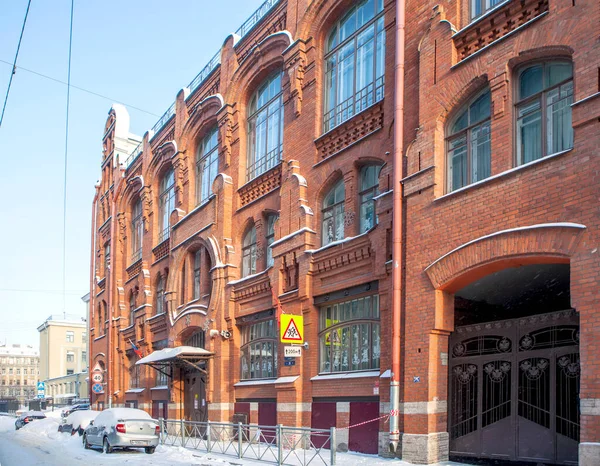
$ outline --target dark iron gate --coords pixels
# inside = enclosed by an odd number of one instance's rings
[[[579,360],[579,323],[576,311],[569,310],[502,321],[490,322],[456,328],[450,340],[449,413],[450,455],[568,464],[577,464],[580,425],[579,400],[580,367]]]

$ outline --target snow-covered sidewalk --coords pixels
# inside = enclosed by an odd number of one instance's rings
[[[159,445],[153,455],[147,455],[141,450],[118,451],[110,455],[102,454],[100,450],[84,450],[81,437],[58,433],[58,427],[61,417],[48,413],[52,417],[32,423],[15,432],[14,418],[0,417],[0,466],[58,465],[62,466],[81,465],[91,465],[95,466],[125,464],[132,466],[171,465],[232,466],[264,466],[272,463],[254,461],[179,447]],[[342,466],[366,465],[373,466],[402,466],[410,464],[402,461],[382,458],[377,456],[348,453],[338,453],[336,464]],[[460,463],[446,462],[439,464],[458,466]]]

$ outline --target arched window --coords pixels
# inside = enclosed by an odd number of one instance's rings
[[[129,325],[133,325],[135,321],[135,314],[134,312],[136,308],[136,295],[133,290],[130,292],[129,301],[129,310],[130,314]]]
[[[507,0],[470,0],[470,15],[472,20],[476,19],[497,5],[506,1]]]
[[[183,342],[183,346],[190,346],[200,348],[205,348],[205,333],[203,330],[199,330],[194,333],[190,336]]]
[[[516,106],[517,124],[517,165],[523,164],[573,147],[573,135],[571,105],[573,101],[573,86],[572,63],[557,61],[531,65],[521,70],[518,79],[518,97]]]
[[[186,260],[184,260],[184,261],[181,272],[180,281],[180,305],[183,305],[186,301],[186,291],[187,273]]]
[[[138,261],[142,256],[143,227],[142,206],[141,200],[139,198],[133,205],[132,211],[131,230],[131,259],[132,263]]]
[[[168,239],[170,235],[169,220],[170,214],[175,208],[175,186],[174,173],[173,169],[169,169],[162,178],[160,183],[159,206],[159,243]]]
[[[278,219],[278,215],[269,215],[267,218],[266,248],[266,266],[268,267],[273,266],[274,262],[272,251],[270,245],[274,242],[275,234],[275,224]]]
[[[340,180],[330,191],[324,199],[322,207],[322,245],[324,246],[334,241],[340,240],[344,238],[344,216],[345,194],[345,188],[343,180]]]
[[[333,28],[327,40],[325,57],[326,65],[324,121],[324,133],[330,130],[376,102],[384,98],[385,44],[385,34],[383,12],[383,0],[363,0],[348,12]]]
[[[193,263],[193,299],[200,299],[201,279],[201,250],[199,249],[194,253],[193,258],[194,256]]]
[[[447,144],[448,170],[448,191],[452,191],[489,177],[491,172],[491,152],[490,135],[491,131],[490,120],[490,108],[491,104],[490,91],[486,90],[483,94],[479,95],[472,101],[452,120],[448,130]]]
[[[362,233],[367,231],[374,227],[377,223],[377,218],[375,212],[375,202],[373,199],[379,192],[379,176],[381,169],[381,165],[370,165],[362,167],[360,174],[360,191],[359,195],[360,199],[360,232]]]
[[[212,184],[218,173],[218,137],[217,128],[215,127],[205,136],[198,150],[196,166],[196,192],[197,204],[200,204],[208,200],[212,193]]]
[[[277,353],[276,324],[274,319],[270,319],[250,325],[246,325],[241,328],[241,379],[251,379],[272,378],[277,376]]]
[[[274,167],[280,162],[283,146],[283,111],[281,82],[282,74],[278,72],[261,85],[250,101],[248,116],[248,135],[249,147],[246,179],[251,180]]]
[[[157,282],[155,305],[156,310],[155,315],[163,314],[166,310],[165,301],[165,280],[163,276],[159,275]]]
[[[243,240],[242,251],[242,278],[252,274],[256,273],[256,230],[254,226],[246,233]]]

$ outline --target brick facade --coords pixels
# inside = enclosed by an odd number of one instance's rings
[[[313,402],[336,402],[336,427],[349,426],[353,403],[379,401],[381,414],[388,412],[391,327],[391,246],[394,86],[395,1],[383,1],[385,52],[384,95],[324,134],[325,50],[329,33],[356,1],[280,0],[242,37],[228,36],[220,52],[220,64],[207,71],[199,85],[179,91],[172,111],[139,140],[128,134],[128,116],[123,107],[113,105],[105,130],[102,175],[94,202],[91,299],[90,303],[91,363],[106,363],[106,392],[92,396],[92,403],[119,405],[134,401],[150,411],[153,401],[168,405],[168,417],[181,418],[183,381],[177,375],[159,390],[154,369],[142,367],[137,392],[130,391],[131,339],[146,355],[157,349],[182,345],[194,333],[204,330],[205,348],[215,354],[208,364],[206,399],[210,420],[230,422],[238,404],[255,424],[268,403],[277,401],[277,423],[310,426]],[[600,397],[600,366],[593,361],[600,330],[595,308],[598,279],[598,163],[594,157],[600,128],[599,59],[597,37],[590,33],[600,14],[592,2],[508,1],[470,24],[467,2],[454,1],[444,4],[411,0],[406,3],[405,176],[401,186],[405,209],[403,299],[401,373],[401,457],[417,463],[437,462],[448,457],[448,366],[448,337],[454,329],[454,293],[478,279],[505,268],[533,264],[570,264],[570,301],[581,317],[581,396],[592,408],[582,409],[581,457],[594,455],[600,440],[600,418],[594,404]],[[515,72],[526,63],[560,58],[574,63],[573,148],[520,167],[515,163]],[[344,302],[343,296],[379,296],[380,367],[362,371],[320,374],[320,309],[327,301]],[[491,90],[491,177],[453,192],[446,192],[446,127],[459,110],[486,86]],[[295,366],[283,366],[283,345],[279,345],[277,377],[258,380],[242,378],[241,350],[243,329],[255,316],[276,315],[272,289],[286,313],[304,316],[306,348]],[[250,101],[263,82],[277,72],[282,73],[283,143],[281,162],[247,181]],[[218,131],[218,174],[212,184],[212,195],[198,204],[196,189],[196,154],[212,128]],[[344,184],[343,240],[322,248],[323,201],[341,179]],[[376,206],[377,226],[361,233],[361,168],[368,165],[381,165]],[[173,208],[168,214],[169,238],[161,240],[161,180],[173,169]],[[242,277],[245,234],[256,230],[255,273]],[[140,201],[143,221],[141,257],[132,256],[133,205]],[[269,215],[278,214],[272,246],[273,266],[267,267]],[[199,250],[200,296],[193,290],[194,254]],[[379,453],[387,453],[387,424],[380,420]],[[164,303],[157,304],[161,276],[164,280]],[[337,438],[347,446],[350,437],[344,433]]]

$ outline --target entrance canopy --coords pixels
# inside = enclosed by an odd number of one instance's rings
[[[152,353],[136,362],[136,365],[147,365],[167,375],[172,377],[172,367],[185,367],[190,366],[206,375],[206,370],[199,365],[215,355],[206,349],[190,346],[180,346],[173,348],[167,348],[152,352]],[[169,374],[164,370],[171,369]]]

